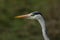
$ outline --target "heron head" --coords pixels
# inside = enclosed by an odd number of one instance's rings
[[[40,18],[42,14],[40,12],[36,11],[28,14],[16,16],[15,18],[22,18],[31,19],[35,19]]]

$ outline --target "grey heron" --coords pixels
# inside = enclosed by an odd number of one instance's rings
[[[32,19],[36,19],[40,24],[42,29],[42,33],[44,40],[50,40],[46,33],[45,21],[44,18],[40,12],[36,11],[34,12],[33,12],[29,14],[16,16],[15,18],[21,18]]]

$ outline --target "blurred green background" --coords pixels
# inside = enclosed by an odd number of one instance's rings
[[[52,40],[60,40],[60,0],[0,0],[0,40],[43,40],[43,38],[40,25],[36,20],[32,20],[22,19],[15,19],[14,17],[18,15],[27,14],[34,11],[38,11],[42,12],[42,13],[44,16],[46,20],[46,25],[48,32],[47,30],[49,38]]]

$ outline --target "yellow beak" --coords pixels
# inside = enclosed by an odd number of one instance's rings
[[[14,17],[16,18],[27,18],[29,16],[27,15],[20,15],[18,16]]]

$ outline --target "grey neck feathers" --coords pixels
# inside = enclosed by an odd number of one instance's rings
[[[39,17],[41,18],[37,19],[41,26],[42,30],[42,35],[43,33],[44,40],[49,40],[49,39],[46,33],[45,21],[43,18],[44,17]]]

